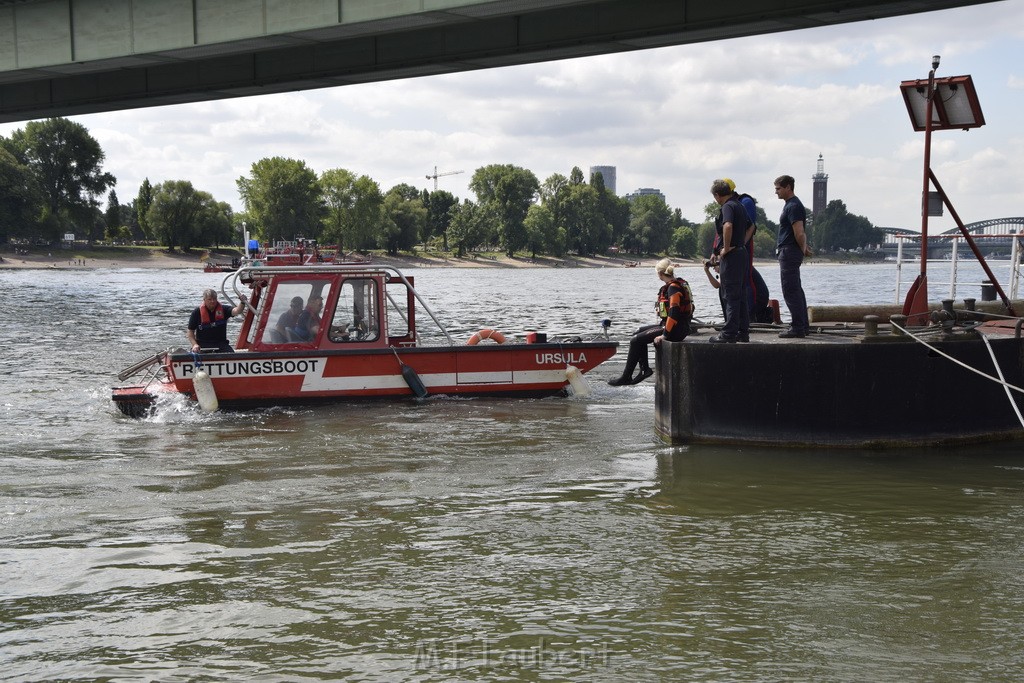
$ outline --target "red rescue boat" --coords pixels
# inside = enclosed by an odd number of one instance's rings
[[[244,266],[226,277],[221,288],[225,300],[238,299],[245,289],[250,296],[233,353],[191,353],[182,348],[158,353],[119,373],[120,381],[141,375],[139,383],[113,388],[112,399],[122,412],[134,418],[150,414],[161,395],[178,394],[199,402],[204,409],[237,409],[326,403],[352,399],[424,397],[428,395],[541,397],[565,393],[570,385],[577,391],[587,390],[582,375],[613,356],[618,344],[605,337],[595,341],[570,340],[546,342],[543,335],[530,335],[527,343],[517,343],[491,331],[478,344],[454,341],[414,287],[413,278],[387,266],[332,265],[306,266]],[[314,329],[303,331],[280,321],[295,298],[324,300],[320,322]],[[417,328],[417,314],[426,313],[436,326],[435,343],[424,343]],[[211,388],[213,399],[202,400]]]

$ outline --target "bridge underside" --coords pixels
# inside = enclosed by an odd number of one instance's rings
[[[386,3],[367,0],[0,0],[0,122],[237,97],[448,73],[793,30],[978,4],[994,0],[847,0],[840,3],[821,0],[736,0],[726,3],[691,0],[401,0]]]

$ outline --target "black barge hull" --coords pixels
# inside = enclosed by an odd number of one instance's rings
[[[913,340],[886,335],[873,338],[817,335],[803,339],[758,341],[755,334],[749,344],[708,344],[706,337],[689,338],[681,343],[663,343],[658,352],[656,383],[656,429],[661,437],[672,444],[698,442],[785,446],[873,448],[908,447],[1024,437],[1024,430],[1010,400],[1024,412],[1024,396],[978,375]],[[983,339],[968,333],[962,337],[928,343],[970,367],[995,377],[999,376]],[[1011,335],[989,338],[1006,382],[1019,387],[1024,385],[1024,341]]]

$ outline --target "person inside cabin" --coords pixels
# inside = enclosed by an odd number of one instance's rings
[[[686,337],[690,330],[690,321],[694,310],[692,294],[688,283],[683,278],[674,276],[674,267],[669,259],[665,258],[658,262],[655,267],[657,277],[664,283],[659,290],[655,308],[661,322],[639,328],[631,337],[626,365],[621,376],[608,381],[609,385],[616,386],[636,384],[651,376],[654,371],[650,368],[647,346],[663,337],[673,341],[680,341]],[[640,370],[634,378],[633,373],[638,364]]]
[[[275,332],[280,336],[275,336],[282,344],[287,338],[287,330],[296,327],[300,316],[303,310],[303,300],[301,296],[296,296],[291,299],[289,309],[280,315],[275,326]]]
[[[311,296],[308,301],[307,305],[299,316],[296,324],[293,330],[295,335],[299,341],[309,341],[314,339],[317,335],[319,331],[321,320],[321,313],[323,305],[323,298],[319,296]]]
[[[193,352],[199,352],[205,349],[214,349],[219,352],[232,352],[233,350],[227,339],[227,322],[228,318],[239,315],[245,310],[246,296],[241,294],[239,303],[232,308],[220,303],[216,291],[212,289],[206,289],[203,293],[203,303],[193,311],[189,318],[186,335]]]

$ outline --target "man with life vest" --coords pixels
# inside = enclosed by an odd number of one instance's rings
[[[245,310],[246,296],[241,294],[239,303],[232,309],[218,301],[217,293],[212,289],[206,289],[203,293],[203,303],[193,311],[189,319],[186,335],[194,353],[204,349],[215,349],[220,352],[229,352],[233,351],[227,339],[227,319],[241,314]]]
[[[674,275],[674,267],[669,259],[665,258],[658,262],[655,267],[657,275],[664,284],[659,290],[656,305],[656,311],[660,320],[657,324],[641,327],[631,336],[626,365],[621,376],[608,381],[611,386],[618,386],[636,384],[651,376],[653,372],[649,365],[647,346],[652,343],[657,343],[662,339],[673,341],[682,341],[690,332],[690,323],[694,310],[693,299],[690,287],[686,280]],[[638,364],[641,371],[634,378],[633,373]]]

